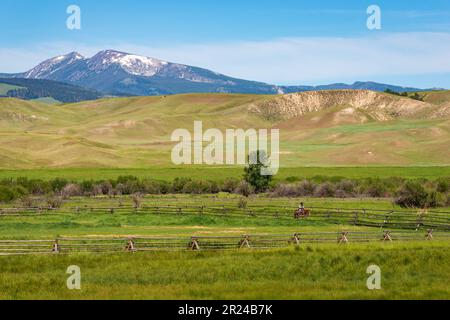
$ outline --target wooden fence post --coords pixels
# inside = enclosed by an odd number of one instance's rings
[[[193,237],[191,237],[191,240],[189,244],[188,248],[192,250],[200,250],[200,248],[199,243],[197,238]]]
[[[60,247],[59,243],[58,238],[56,238],[54,243],[52,247],[52,252],[55,253],[60,253]]]
[[[390,236],[390,231],[385,231],[383,237],[383,239],[381,240],[386,241],[392,241],[391,234]]]
[[[357,225],[358,221],[358,213],[357,209],[354,213],[354,225]]]
[[[129,238],[127,244],[125,248],[126,251],[136,251],[135,244],[133,238]]]
[[[242,238],[244,239],[241,239],[239,243],[240,247],[241,248],[245,247],[250,248],[250,239],[249,235],[246,235]]]
[[[338,239],[338,243],[347,243],[348,241],[348,237],[347,239],[348,232],[342,232],[339,237]]]
[[[294,240],[296,245],[300,245],[300,237],[299,233],[295,233],[293,238],[292,239],[293,242]]]

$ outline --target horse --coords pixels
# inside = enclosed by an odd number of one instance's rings
[[[303,218],[305,217],[309,217],[310,215],[310,209],[305,209],[301,210],[300,208],[296,210],[294,214],[294,218],[297,219]]]

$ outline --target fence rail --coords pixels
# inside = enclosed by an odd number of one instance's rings
[[[121,237],[59,237],[55,239],[27,240],[0,240],[0,256],[12,255],[94,253],[109,253],[128,252],[198,250],[266,249],[279,248],[295,245],[301,245],[307,243],[349,243],[405,241],[450,241],[450,232],[437,232],[429,229],[425,232],[417,231],[399,231],[347,232],[300,232],[289,235],[253,235],[231,236],[202,236],[180,237],[131,237],[127,238]]]
[[[163,205],[159,206],[143,206],[139,208],[123,207],[79,207],[54,209],[46,208],[0,208],[0,217],[14,216],[22,217],[52,214],[56,215],[90,213],[121,214],[144,214],[167,215],[193,215],[239,217],[247,216],[260,218],[293,219],[294,208],[283,206],[250,206],[246,208],[239,208],[235,205],[222,205],[198,206],[188,205],[184,206]],[[302,219],[316,221],[324,221],[329,223],[398,229],[423,229],[450,230],[450,213],[433,211],[412,211],[365,209],[351,209],[316,207],[311,207],[311,216]]]

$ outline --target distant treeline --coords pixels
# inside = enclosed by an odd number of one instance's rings
[[[233,193],[248,196],[255,193],[255,189],[251,184],[244,180],[230,178],[221,182],[184,178],[176,178],[172,182],[149,179],[140,179],[134,176],[121,176],[116,179],[104,180],[88,180],[77,182],[59,178],[48,180],[21,178],[0,180],[0,202],[11,202],[26,199],[31,196],[59,197],[65,199],[76,196],[105,196],[114,197],[122,195],[151,194],[213,194],[221,192]],[[397,203],[405,207],[434,207],[450,205],[450,177],[433,180],[422,179],[412,180],[401,178],[374,178],[356,179],[334,178],[318,176],[310,179],[298,181],[294,178],[289,178],[284,182],[271,182],[265,193],[272,197],[325,197],[346,198],[361,197],[394,198]]]
[[[69,84],[49,80],[35,79],[9,78],[0,78],[0,83],[3,83],[20,87],[22,88],[12,89],[7,92],[5,96],[29,100],[32,99],[51,97],[58,101],[66,103],[71,102],[77,102],[87,100],[93,100],[101,98],[103,95],[96,91]]]
[[[399,96],[408,97],[415,100],[423,101],[423,97],[421,96],[416,92],[412,94],[410,94],[407,92],[401,92],[401,93],[394,91],[390,89],[386,89],[384,92],[390,94],[396,95]]]

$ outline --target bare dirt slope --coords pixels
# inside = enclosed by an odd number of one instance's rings
[[[305,115],[309,113],[318,112],[331,108],[342,107],[342,114],[354,114],[355,112],[365,115],[365,120],[385,121],[402,118],[402,119],[413,118],[420,115],[423,118],[432,118],[435,108],[434,104],[388,94],[365,90],[332,90],[330,91],[317,91],[305,92],[283,95],[276,98],[267,100],[251,105],[249,110],[267,119],[281,119],[285,120]],[[364,116],[360,118],[364,121]]]

